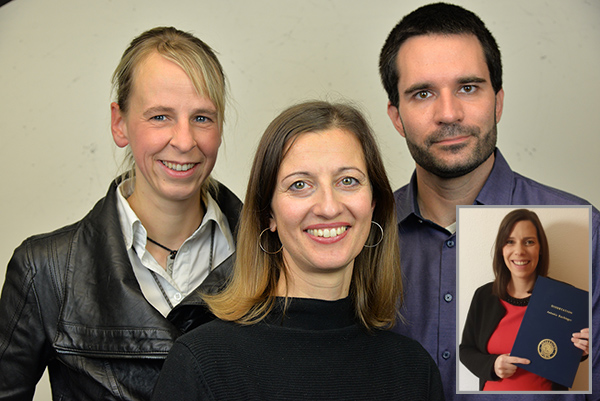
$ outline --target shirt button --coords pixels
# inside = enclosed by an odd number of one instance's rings
[[[455,243],[453,240],[448,240],[446,243],[446,245],[450,248],[454,247]]]
[[[444,295],[444,298],[446,302],[451,302],[453,300],[453,296],[449,293],[448,293]]]
[[[443,359],[447,360],[448,359],[451,357],[451,353],[448,351],[444,351],[442,354]]]
[[[182,294],[178,292],[176,294],[175,292],[174,298],[176,301],[180,301],[182,298]]]

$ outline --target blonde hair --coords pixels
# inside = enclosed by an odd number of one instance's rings
[[[127,114],[129,107],[129,103],[136,71],[143,61],[151,54],[157,53],[181,67],[192,81],[198,95],[209,98],[216,107],[220,133],[223,127],[226,98],[226,79],[222,67],[213,50],[205,43],[191,34],[172,27],[156,27],[145,32],[133,39],[129,46],[125,51],[112,77],[113,92],[116,93],[116,101],[122,113]],[[135,162],[129,147],[124,162],[124,171],[123,178],[135,178]],[[209,178],[207,183],[212,182]]]
[[[278,283],[281,275],[287,280],[286,270],[281,253],[267,254],[260,249],[258,241],[262,230],[269,227],[270,207],[279,169],[289,143],[301,134],[309,132],[321,132],[334,128],[341,129],[355,136],[360,143],[364,155],[375,204],[373,219],[383,227],[383,237],[376,247],[365,247],[355,260],[350,293],[358,321],[367,328],[390,328],[395,324],[397,317],[397,308],[401,303],[402,286],[396,216],[393,195],[375,139],[367,122],[357,109],[346,104],[333,104],[317,101],[295,105],[282,112],[267,128],[259,144],[252,167],[241,218],[234,271],[233,275],[224,291],[216,295],[206,295],[204,298],[213,314],[219,318],[244,324],[251,324],[261,321],[273,307]],[[277,251],[281,245],[277,235],[266,230],[262,246],[269,251]],[[380,240],[381,231],[376,228],[371,230],[367,243],[374,244]]]

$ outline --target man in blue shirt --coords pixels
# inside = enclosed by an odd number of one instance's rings
[[[381,51],[379,68],[383,84],[388,94],[388,114],[394,126],[405,139],[417,167],[409,184],[395,192],[403,272],[405,279],[405,300],[402,313],[406,321],[394,330],[420,341],[440,367],[447,400],[468,399],[471,395],[456,395],[456,205],[574,205],[589,204],[585,200],[538,183],[513,172],[496,146],[497,128],[503,109],[502,69],[500,52],[494,38],[479,17],[462,7],[439,3],[422,7],[404,17],[390,33]],[[599,340],[600,303],[598,265],[599,255],[600,212],[593,207],[592,283],[593,305],[592,341],[593,355],[592,367],[594,384],[600,383],[600,367],[595,345]],[[516,400],[586,399],[584,395],[514,395]],[[588,395],[589,400],[600,396]]]

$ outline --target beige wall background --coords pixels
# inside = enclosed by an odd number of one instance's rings
[[[229,79],[231,98],[224,135],[225,139],[213,174],[243,198],[254,148],[265,127],[284,107],[304,99],[352,99],[364,110],[376,131],[394,189],[409,181],[414,165],[402,137],[395,131],[386,114],[387,99],[377,72],[378,53],[388,33],[402,16],[427,2],[414,0],[328,1],[255,0],[251,1],[161,0],[14,0],[0,8],[0,156],[5,167],[1,179],[0,285],[4,278],[4,270],[14,248],[28,235],[49,231],[80,219],[106,191],[110,180],[116,175],[121,154],[113,144],[109,129],[110,77],[121,55],[132,38],[155,25],[172,25],[195,34],[216,49]],[[462,5],[478,13],[496,37],[503,53],[505,101],[504,115],[499,125],[499,146],[514,170],[547,184],[572,192],[600,206],[600,187],[597,183],[600,115],[598,111],[600,87],[597,71],[600,61],[600,1],[596,0],[504,0],[457,0]],[[46,381],[35,399],[49,399]]]
[[[515,208],[489,207],[459,207],[457,235],[458,245],[457,275],[458,291],[458,323],[457,342],[460,343],[467,314],[475,290],[484,284],[494,280],[492,266],[494,242],[502,219]],[[590,260],[590,206],[557,208],[553,207],[526,207],[538,215],[546,233],[550,254],[549,277],[566,282],[589,292]],[[459,362],[458,374],[459,378],[457,387],[459,391],[479,391],[479,380]],[[588,391],[589,361],[585,360],[580,366],[572,390],[577,391]]]

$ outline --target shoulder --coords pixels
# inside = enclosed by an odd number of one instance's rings
[[[194,352],[205,352],[209,349],[221,349],[231,347],[240,341],[240,337],[245,342],[249,341],[250,336],[256,331],[260,325],[242,325],[232,322],[224,321],[217,318],[194,329],[178,338],[177,342]]]
[[[562,190],[546,185],[524,176],[514,171],[514,178],[515,188],[513,204],[529,204],[552,205],[590,205],[590,202],[582,198]]]
[[[99,233],[104,236],[108,234],[107,226],[113,224],[119,225],[114,196],[116,186],[113,182],[106,197],[100,199],[88,214],[78,221],[50,232],[34,235],[24,240],[15,251],[13,258],[19,259],[24,257],[29,262],[39,265],[51,260],[56,261],[68,258],[75,246],[83,247],[88,246],[94,246],[95,241],[92,239]],[[100,223],[105,227],[97,227]]]
[[[597,208],[585,199],[569,193],[540,183],[515,172],[514,174],[515,188],[513,200],[512,204],[533,205],[554,205],[577,206],[591,206],[592,220],[592,227],[595,237],[600,228],[600,213]]]
[[[490,303],[497,301],[498,297],[493,294],[493,282],[489,282],[481,286],[475,290],[472,300],[472,305],[478,306],[482,306],[484,307]]]
[[[493,284],[493,282],[489,282],[477,288],[476,292],[475,290],[475,295],[480,297],[484,296],[488,296],[492,294]]]
[[[373,355],[377,355],[377,359],[383,364],[394,366],[402,371],[411,371],[414,379],[417,379],[419,375],[427,376],[438,369],[431,356],[419,342],[413,339],[397,333],[389,331],[381,331],[378,333],[379,341],[379,350],[382,352],[373,352]]]
[[[29,262],[42,261],[46,260],[51,257],[61,257],[67,254],[77,232],[83,221],[80,221],[58,229],[51,232],[34,235],[24,240],[15,250],[13,258],[18,259],[25,259]]]
[[[429,354],[418,341],[401,334],[388,330],[377,330],[373,333],[378,337],[377,341],[384,350],[389,354],[391,358],[395,358],[399,356],[403,359],[405,358],[408,360],[413,359],[422,362],[427,362],[432,359]]]

